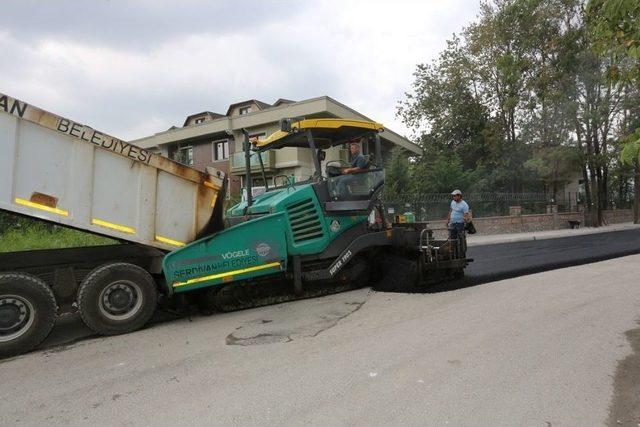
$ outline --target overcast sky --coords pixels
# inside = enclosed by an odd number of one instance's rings
[[[0,35],[0,92],[127,140],[144,137],[182,123],[187,115],[205,110],[225,113],[229,104],[249,99],[272,103],[279,97],[296,100],[328,95],[403,134],[408,132],[395,115],[396,104],[410,88],[415,64],[431,61],[445,45],[445,41],[475,18],[479,9],[479,0],[367,1],[334,0],[320,1],[184,1],[124,1],[2,0]]]

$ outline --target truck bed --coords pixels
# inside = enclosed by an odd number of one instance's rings
[[[56,115],[0,93],[0,209],[131,242],[170,251],[194,240],[210,219],[224,180],[224,174],[209,167],[205,173],[190,168],[87,126]]]

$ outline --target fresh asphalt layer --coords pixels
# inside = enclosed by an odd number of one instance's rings
[[[640,253],[640,227],[612,232],[600,232],[596,234],[580,234],[568,237],[550,238],[503,243],[475,244],[469,247],[468,256],[475,260],[466,269],[465,278],[459,281],[443,283],[430,288],[428,292],[441,292],[544,271],[605,260],[618,257]],[[82,323],[77,315],[59,320],[50,335],[39,348],[44,349],[76,342],[95,335]],[[160,311],[155,317],[153,323],[175,319],[178,317]]]
[[[468,256],[474,260],[467,268],[465,272],[465,279],[460,283],[449,283],[438,288],[443,289],[453,286],[468,286],[555,269],[595,262],[640,253],[640,229],[636,228],[627,230],[549,239],[508,243],[480,245],[473,245],[468,248]]]

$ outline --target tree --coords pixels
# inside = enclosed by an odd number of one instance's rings
[[[590,0],[587,7],[587,17],[591,32],[595,41],[595,47],[599,52],[611,54],[616,57],[624,60],[628,60],[635,63],[635,67],[624,70],[615,67],[611,68],[611,76],[616,79],[631,81],[640,79],[640,40],[640,3],[636,0]]]
[[[551,49],[554,67],[558,71],[550,86],[552,95],[557,90],[561,96],[551,100],[555,110],[553,124],[550,141],[575,139],[575,146],[584,160],[582,168],[586,190],[587,201],[594,216],[592,223],[597,226],[604,223],[603,211],[609,206],[609,178],[616,124],[622,114],[621,105],[625,95],[623,86],[607,78],[608,70],[613,66],[620,66],[620,62],[616,57],[600,55],[596,50],[593,38],[587,28],[583,2],[575,0],[554,2],[560,12],[558,21],[549,21],[556,24],[546,24],[559,36],[548,39],[558,48]],[[538,104],[544,107],[547,99],[538,97]],[[550,0],[542,3],[547,7],[554,3]],[[537,63],[534,68],[539,69],[544,63]],[[539,127],[545,129],[542,122]]]
[[[637,95],[640,84],[640,3],[636,0],[590,0],[587,9],[587,17],[591,33],[594,39],[595,49],[601,54],[611,57],[616,60],[609,68],[607,75],[611,81],[627,83],[627,94],[630,85]],[[634,187],[634,223],[640,223],[640,122],[635,119],[635,126],[629,126],[629,110],[626,110],[622,130],[628,134],[622,137],[623,147],[621,151],[621,159],[624,164],[633,165]]]
[[[455,36],[433,64],[419,64],[416,68],[412,93],[406,93],[406,99],[398,106],[398,115],[419,134],[417,143],[423,148],[424,154],[416,163],[413,172],[413,190],[420,193],[449,192],[456,181],[461,188],[466,188],[467,172],[482,168],[484,162],[488,161],[489,154],[484,132],[487,126],[488,112],[478,98],[478,94],[470,83],[472,79],[465,52],[460,48],[460,39]]]
[[[419,63],[414,74],[413,93],[406,93],[406,99],[398,106],[398,115],[402,117],[406,124],[423,135],[429,134],[428,141],[422,138],[419,143],[435,144],[442,150],[455,150],[462,146],[475,148],[466,150],[468,156],[462,159],[466,167],[474,167],[477,159],[484,154],[482,133],[487,121],[487,112],[470,85],[471,77],[465,52],[460,48],[460,41],[455,35],[433,65]]]
[[[522,190],[525,184],[521,166],[516,157],[522,147],[522,141],[519,137],[522,117],[521,111],[527,99],[526,79],[530,72],[531,63],[527,53],[529,44],[528,37],[532,24],[531,14],[532,2],[527,1],[495,0],[491,2],[482,2],[479,21],[470,25],[464,32],[468,61],[475,77],[474,83],[479,89],[483,103],[493,116],[495,125],[501,126],[499,132],[493,134],[505,141],[499,141],[499,156],[495,157],[497,167],[503,170],[497,172],[507,180],[500,186],[509,191]]]
[[[594,215],[593,225],[604,223],[603,211],[610,206],[610,193],[621,194],[629,189],[628,167],[617,159],[621,150],[618,144],[624,128],[628,128],[635,114],[630,101],[638,91],[621,79],[612,79],[612,75],[627,76],[632,68],[627,50],[639,54],[634,29],[638,25],[637,0],[593,0],[597,4],[616,3],[625,2],[623,33],[613,33],[625,51],[624,56],[618,49],[600,50],[601,43],[592,30],[584,0],[488,0],[482,2],[478,19],[451,39],[435,61],[417,66],[412,91],[399,106],[398,113],[413,131],[425,154],[414,165],[414,181],[418,191],[439,191],[447,182],[456,181],[480,191],[517,192],[547,190],[554,198],[574,172],[582,173],[588,203]]]
[[[640,127],[638,127],[634,133],[628,135],[624,141],[623,139],[623,148],[621,154],[621,159],[624,164],[631,165],[633,168],[634,190],[634,224],[640,224]]]
[[[412,186],[410,161],[409,161],[405,150],[400,147],[394,147],[391,153],[391,155],[385,166],[385,185],[383,191],[383,197],[387,200],[392,200],[399,194],[406,194]]]
[[[418,194],[435,193],[449,193],[456,188],[464,190],[466,192],[478,190],[478,186],[474,185],[474,181],[475,171],[470,171],[465,169],[459,156],[454,152],[440,153],[434,156],[424,156],[415,166],[413,175],[414,187],[414,192]]]
[[[580,171],[580,167],[582,163],[582,159],[580,155],[574,147],[563,145],[558,145],[553,147],[542,147],[528,160],[524,163],[525,167],[534,170],[547,187],[549,195],[552,195],[553,199],[558,200],[558,194],[561,186],[570,182],[575,176],[576,172]]]

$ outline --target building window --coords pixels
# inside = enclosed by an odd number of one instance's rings
[[[204,117],[199,117],[195,119],[194,123],[197,124],[202,123],[206,120],[205,119]]]
[[[251,110],[251,107],[249,106],[245,107],[240,107],[239,110],[239,115],[244,115],[248,114]]]
[[[185,165],[190,166],[194,165],[193,156],[193,146],[186,146],[178,148],[174,155],[174,160]]]
[[[214,161],[218,161],[228,159],[229,155],[229,145],[228,140],[222,140],[218,141],[213,141],[213,157]]]

